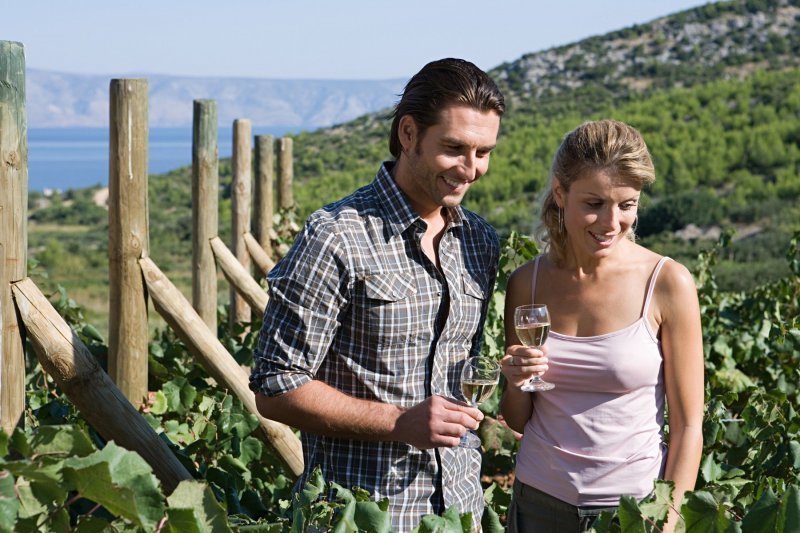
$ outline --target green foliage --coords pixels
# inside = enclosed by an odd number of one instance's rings
[[[150,345],[150,400],[143,414],[196,479],[183,482],[171,495],[165,495],[149,466],[137,455],[101,438],[37,366],[29,369],[27,430],[18,430],[9,438],[0,431],[0,524],[14,524],[14,530],[93,531],[106,528],[175,531],[390,531],[386,500],[376,501],[364,490],[327,483],[317,469],[300,492],[291,493],[292,481],[274,452],[255,436],[257,421],[236,398],[216,388],[171,330],[158,331]],[[793,531],[800,520],[800,415],[797,410],[800,378],[800,232],[796,233],[785,254],[791,275],[746,292],[720,292],[714,270],[730,245],[730,234],[724,233],[717,245],[698,256],[694,270],[701,302],[706,368],[706,405],[703,458],[696,491],[687,493],[677,509],[683,526],[692,531]],[[481,406],[487,415],[480,429],[484,450],[483,475],[487,508],[482,518],[483,531],[502,531],[510,501],[509,479],[518,443],[514,435],[497,420],[498,394]],[[617,513],[605,513],[594,523],[594,531],[660,531],[671,504],[672,482],[656,482],[653,495],[642,503],[623,497]],[[540,251],[529,237],[512,232],[503,243],[497,284],[486,326],[483,352],[496,358],[503,353],[502,304],[509,274]],[[102,337],[86,322],[81,308],[61,290],[55,305],[98,358],[106,352]],[[469,531],[470,517],[451,507],[441,516],[424,516],[416,531]],[[244,327],[229,333],[220,327],[221,341],[244,361],[251,357],[254,338]],[[223,308],[220,323],[226,322]]]

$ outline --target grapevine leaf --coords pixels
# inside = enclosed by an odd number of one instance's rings
[[[55,454],[59,455],[84,457],[96,451],[88,435],[84,430],[77,426],[71,425],[60,425],[58,426],[41,426],[31,439],[30,443],[36,455],[48,455]]]
[[[201,527],[197,517],[192,509],[186,508],[174,508],[170,507],[166,511],[168,519],[166,530],[171,533],[201,533],[204,531]]]
[[[24,431],[19,428],[15,428],[11,436],[9,443],[9,448],[19,452],[23,457],[30,458],[32,451],[28,437]]]
[[[413,531],[416,533],[462,533],[465,531],[469,532],[471,529],[471,513],[466,513],[463,515],[468,522],[464,523],[456,507],[449,507],[441,516],[431,515],[427,515],[423,516],[418,527]]]
[[[168,382],[163,385],[162,391],[167,401],[167,407],[170,412],[181,414],[183,411],[181,408],[181,383],[179,383],[180,378]]]
[[[0,473],[0,532],[9,532],[13,530],[10,526],[16,522],[17,515],[19,508],[19,503],[15,491],[15,480],[12,474],[8,471],[2,470]]]
[[[388,533],[392,532],[390,515],[382,510],[378,503],[374,501],[360,502],[356,502],[355,521],[360,531],[366,531],[378,533]]]
[[[211,441],[216,438],[217,434],[217,427],[214,423],[209,421],[205,426],[202,432],[197,434],[197,437],[204,440]]]
[[[302,490],[296,493],[296,497],[300,505],[309,505],[317,500],[323,492],[325,488],[325,483],[320,469],[317,465],[308,478]]]
[[[772,489],[768,487],[749,510],[742,520],[742,527],[744,531],[751,532],[775,532],[778,518],[778,511],[780,507],[780,502]]]
[[[800,531],[800,487],[797,485],[790,485],[783,497],[780,510],[779,523],[776,530],[781,531]]]
[[[53,504],[45,498],[40,498],[38,494],[34,491],[34,485],[28,480],[23,478],[18,480],[16,486],[17,497],[19,502],[17,512],[19,519],[35,518],[48,513],[49,508],[48,503]],[[63,493],[62,502],[66,497],[66,493]]]
[[[793,440],[789,444],[791,463],[792,467],[796,470],[800,470],[800,442]]]
[[[110,512],[127,519],[144,529],[153,530],[164,513],[163,496],[159,489],[159,484],[150,467],[138,454],[125,450],[111,441],[100,451],[83,458],[72,458],[65,460],[64,475],[77,489],[81,495],[107,508]]]
[[[205,414],[209,416],[215,405],[215,402],[213,398],[209,396],[203,396],[197,408],[198,412]]]
[[[71,531],[69,512],[64,508],[58,508],[54,514],[50,516],[49,530],[55,532]]]
[[[358,533],[358,528],[355,522],[356,500],[355,496],[349,490],[345,489],[340,485],[336,483],[330,483],[331,488],[336,491],[337,499],[345,503],[337,515],[337,521],[333,530],[334,533]]]
[[[247,466],[238,459],[230,455],[227,454],[219,458],[218,463],[219,468],[223,469],[230,477],[234,481],[234,485],[238,491],[243,489],[245,485],[249,482],[252,476]]]
[[[150,412],[155,415],[161,415],[165,414],[168,410],[168,400],[166,396],[161,389],[154,394],[153,398],[153,402],[151,407]]]
[[[181,405],[184,411],[191,409],[197,396],[197,391],[195,387],[185,378],[181,378],[183,382],[180,391],[180,397]]]
[[[653,501],[648,501],[639,505],[642,515],[649,518],[659,526],[663,525],[672,504],[672,495],[674,488],[674,481],[655,481],[654,496]]]
[[[481,525],[483,533],[503,533],[505,530],[496,511],[491,506],[487,505],[484,510],[481,521]]]
[[[644,521],[636,499],[630,496],[621,496],[618,511],[622,533],[645,533]]]
[[[113,531],[108,521],[98,517],[91,516],[87,517],[81,517],[73,530],[82,533],[97,533]]]
[[[8,434],[3,430],[0,434],[0,457],[6,457],[9,453],[9,448],[8,446],[9,442],[9,438]]]
[[[727,517],[725,508],[717,502],[711,494],[705,491],[696,491],[686,495],[686,501],[681,508],[681,514],[685,521],[686,526],[685,529],[687,533],[713,532],[715,531],[722,532],[737,531],[738,527]]]
[[[712,455],[707,455],[702,462],[700,470],[703,478],[708,484],[716,481],[722,476],[722,468],[719,464],[715,462]]]
[[[592,532],[606,533],[612,531],[612,527],[614,526],[614,518],[616,515],[616,513],[612,511],[602,511],[594,521],[591,529],[589,530]]]
[[[516,443],[516,439],[512,431],[503,425],[497,420],[490,416],[485,416],[478,430],[484,449],[488,451],[495,451],[513,449]]]
[[[264,446],[260,440],[253,437],[247,436],[242,442],[239,459],[245,464],[249,464],[254,461],[258,461],[261,457],[264,450]]]
[[[105,342],[104,338],[102,336],[95,326],[90,324],[86,324],[81,328],[81,333],[87,338],[96,341],[101,344]]]
[[[221,532],[231,532],[227,522],[227,515],[222,506],[218,503],[209,487],[204,483],[193,480],[183,480],[167,499],[169,507],[167,511],[170,522],[170,527],[176,531]]]

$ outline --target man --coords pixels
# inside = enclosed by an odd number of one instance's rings
[[[319,465],[326,481],[369,490],[377,500],[388,496],[393,528],[400,532],[415,528],[424,514],[439,513],[454,505],[462,512],[470,511],[477,526],[483,510],[479,451],[458,447],[460,437],[482,419],[480,411],[459,401],[459,372],[467,355],[478,355],[487,306],[496,275],[499,246],[495,232],[483,219],[459,207],[465,193],[487,170],[505,108],[503,96],[490,78],[473,64],[456,58],[431,62],[409,81],[394,112],[389,149],[396,160],[383,163],[373,183],[311,215],[289,253],[268,275],[270,297],[258,343],[251,383],[261,415],[301,429],[305,466],[298,488],[312,469]]]

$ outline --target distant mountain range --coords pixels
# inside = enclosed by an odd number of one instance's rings
[[[157,75],[124,76],[147,79],[149,96],[148,118],[151,127],[191,127],[193,100],[203,98],[216,100],[220,126],[230,126],[235,119],[248,119],[256,126],[286,127],[311,130],[343,123],[360,116],[393,106],[406,81],[402,79],[376,80],[289,80],[246,78],[212,78]],[[28,68],[26,72],[26,103],[28,127],[104,127],[108,126],[110,76],[62,73]]]

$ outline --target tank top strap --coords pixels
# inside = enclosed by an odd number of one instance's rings
[[[647,291],[645,301],[643,307],[642,313],[642,317],[646,317],[648,312],[654,290],[656,283],[657,278],[661,269],[666,262],[672,258],[664,256],[659,261],[655,267],[649,279]]]
[[[536,286],[538,275],[539,261],[542,255],[538,255],[534,261],[534,268],[532,276],[531,287],[531,304],[536,303],[535,295],[536,293]]]

